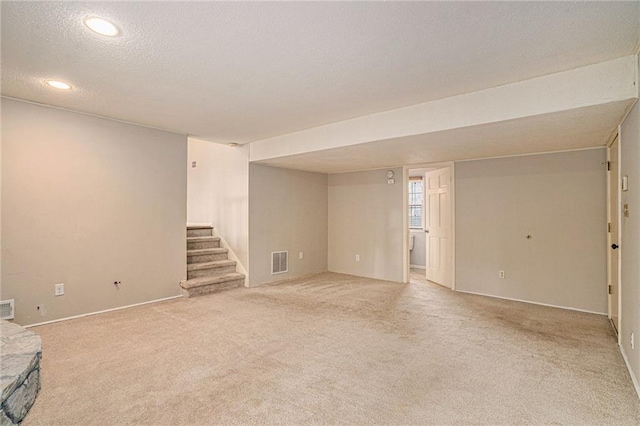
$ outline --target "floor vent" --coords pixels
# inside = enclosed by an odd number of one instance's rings
[[[276,274],[288,272],[288,251],[283,251],[279,252],[271,252],[272,265],[272,269],[271,273]]]
[[[10,319],[14,319],[14,299],[8,299],[10,300],[0,301],[0,319],[8,320]]]

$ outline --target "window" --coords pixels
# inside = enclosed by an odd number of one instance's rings
[[[423,185],[423,181],[422,177],[410,177],[409,184],[409,227],[413,229],[421,229],[423,225],[422,220],[423,202],[424,196]]]

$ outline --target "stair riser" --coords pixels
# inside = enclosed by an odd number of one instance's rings
[[[236,272],[236,269],[234,265],[219,267],[207,269],[196,270],[187,272],[187,278],[189,279],[201,277],[206,276],[210,276],[219,274],[223,273]]]
[[[199,255],[187,256],[187,264],[197,263],[210,262],[220,260],[227,260],[227,253],[221,253],[219,254],[207,254]]]
[[[212,236],[212,229],[187,229],[187,237],[195,237]]]
[[[206,295],[244,286],[244,279],[240,279],[238,280],[228,281],[224,283],[218,284],[214,284],[208,285],[186,290],[188,294],[188,297],[194,297]]]
[[[209,241],[205,242],[187,242],[187,250],[199,249],[218,248],[220,247],[220,242],[218,241]]]

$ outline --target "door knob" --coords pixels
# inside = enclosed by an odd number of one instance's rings
[[[618,245],[614,243],[614,244],[611,245],[611,248],[615,250],[616,249],[619,247]]]
[[[429,233],[429,230],[425,230],[425,233]]]

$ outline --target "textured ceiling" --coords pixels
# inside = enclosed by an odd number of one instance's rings
[[[217,141],[249,142],[341,120],[513,82],[631,54],[638,41],[640,6],[639,2],[516,2],[434,3],[412,2],[280,2],[157,2],[2,2],[1,48],[2,95],[138,123]],[[108,18],[122,30],[114,40],[95,35],[82,26],[82,19],[90,15]],[[42,84],[47,77],[67,81],[75,87],[71,92],[54,91]]]

